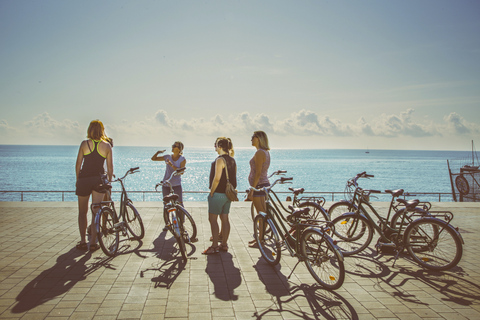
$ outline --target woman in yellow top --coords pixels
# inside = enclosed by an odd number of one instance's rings
[[[87,215],[89,207],[89,200],[91,194],[92,196],[92,203],[98,203],[102,201],[105,191],[100,187],[102,186],[101,175],[105,173],[104,164],[106,160],[108,181],[111,181],[113,174],[113,163],[112,148],[105,133],[104,124],[98,120],[92,120],[87,131],[87,139],[82,142],[78,152],[76,164],[76,194],[78,197],[78,204],[79,212],[78,221],[80,236],[80,240],[77,245],[77,249],[84,250],[88,250],[88,245],[85,240],[87,225]],[[90,250],[95,250],[99,248],[96,242],[96,230],[93,226],[90,231],[92,237],[90,240]],[[92,226],[94,221],[94,214],[92,211]]]

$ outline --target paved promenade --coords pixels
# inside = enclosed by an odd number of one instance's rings
[[[433,272],[424,270],[403,255],[392,268],[393,257],[377,255],[372,246],[359,256],[345,258],[346,280],[340,289],[330,292],[317,285],[304,265],[299,265],[290,279],[286,279],[297,260],[284,254],[279,265],[273,268],[263,261],[258,250],[246,246],[252,234],[249,203],[234,203],[231,214],[232,228],[228,252],[207,256],[200,254],[209,244],[210,233],[205,202],[192,202],[185,204],[197,223],[199,241],[187,246],[191,259],[184,265],[171,235],[162,231],[163,227],[159,203],[145,202],[135,203],[145,222],[146,235],[142,242],[126,240],[122,242],[121,253],[113,258],[107,258],[101,250],[89,254],[75,249],[78,238],[76,203],[17,203],[0,202],[0,319],[257,319],[480,319],[480,204],[466,203],[434,203],[434,207],[452,211],[456,215],[453,224],[459,227],[465,242],[463,258],[457,267],[447,272]],[[379,208],[387,207],[386,203],[374,203]]]

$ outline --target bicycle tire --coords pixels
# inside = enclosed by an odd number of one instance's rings
[[[118,227],[115,226],[118,222],[116,215],[111,209],[107,207],[103,207],[100,213],[96,215],[95,221],[97,230],[97,238],[101,248],[104,253],[108,256],[115,256],[116,253],[119,247],[119,232]]]
[[[196,224],[193,218],[189,212],[183,207],[180,205],[176,205],[177,213],[177,217],[182,215],[184,216],[180,218],[182,222],[181,227],[185,242],[189,243],[194,242],[197,240],[197,229]]]
[[[373,229],[368,220],[362,215],[355,213],[347,213],[331,221],[333,222],[335,230],[332,235],[333,240],[336,241],[344,257],[359,253],[367,248],[371,242],[373,237]]]
[[[253,202],[252,200],[251,207],[251,218],[252,222],[254,221],[256,214],[256,210]]]
[[[325,288],[329,290],[334,290],[341,287],[345,278],[345,270],[342,253],[339,250],[328,235],[324,235],[319,229],[309,228],[303,232],[300,245],[302,255],[305,259],[306,266],[310,273],[317,282]]]
[[[183,236],[182,236],[180,227],[178,225],[178,221],[176,226],[174,222],[173,231],[174,238],[176,239],[179,249],[183,258],[184,262],[187,262],[188,257],[187,256],[185,242]]]
[[[309,201],[305,201],[307,202],[303,202],[298,205],[299,208],[303,208],[307,207],[310,208],[309,214],[311,218],[315,220],[319,220],[330,221],[330,218],[326,210],[321,206],[317,203]]]
[[[281,256],[281,245],[277,235],[275,227],[271,221],[267,218],[260,214],[255,217],[254,224],[254,236],[257,242],[260,252],[262,256],[269,264],[273,266],[278,264],[280,260]],[[261,238],[260,231],[264,224],[268,224],[268,227]]]
[[[404,237],[406,248],[412,259],[425,268],[438,271],[447,270],[457,265],[463,254],[463,249],[462,240],[453,227],[446,222],[435,218],[419,218],[411,223],[407,229]]]
[[[345,213],[352,212],[356,211],[358,207],[350,202],[345,201],[341,201],[333,204],[332,204],[328,210],[328,213],[330,221],[331,221]]]
[[[138,240],[143,239],[144,235],[145,235],[145,231],[142,219],[136,208],[134,207],[132,203],[128,202],[125,207],[125,212],[124,221],[126,222],[126,226],[128,230],[132,235],[134,239]]]

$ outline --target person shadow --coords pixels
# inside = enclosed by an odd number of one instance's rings
[[[207,265],[205,270],[214,286],[214,293],[216,298],[225,301],[234,301],[238,300],[238,296],[234,292],[237,287],[239,287],[242,281],[240,269],[236,267],[233,262],[233,256],[227,252],[221,252],[223,253],[208,255],[207,258]]]
[[[25,286],[16,298],[16,303],[12,309],[12,313],[23,313],[47,302],[67,292],[71,289],[78,283],[86,279],[88,275],[103,267],[115,269],[110,263],[112,258],[103,258],[91,264],[86,264],[92,257],[91,251],[86,253],[75,248],[73,248],[57,257],[55,265],[43,271]]]

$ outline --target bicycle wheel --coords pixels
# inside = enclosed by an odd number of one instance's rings
[[[255,217],[254,224],[254,236],[257,242],[261,254],[268,263],[272,265],[275,265],[279,263],[281,256],[281,247],[275,227],[271,221],[260,214]]]
[[[185,242],[183,236],[181,235],[181,231],[179,225],[178,227],[178,222],[176,223],[174,222],[175,227],[174,225],[173,233],[179,247],[179,249],[183,258],[184,262],[187,262],[188,257],[187,256]]]
[[[324,236],[321,231],[312,228],[304,231],[302,235],[300,245],[302,256],[304,257],[307,268],[316,281],[326,289],[333,290],[340,288],[344,281],[345,275],[345,271],[342,254],[334,245],[331,239],[326,235]]]
[[[337,241],[337,245],[342,252],[343,256],[348,256],[359,253],[368,247],[373,237],[373,230],[367,219],[363,216],[356,213],[349,213],[336,218],[332,221],[334,225],[335,230],[332,236],[333,240]]]
[[[182,225],[182,230],[181,230],[184,237],[185,242],[189,243],[191,242],[195,242],[197,239],[197,228],[195,222],[193,218],[187,210],[183,207],[179,205],[176,206],[177,212],[177,217],[181,219],[182,222],[181,227]]]
[[[97,236],[100,246],[105,254],[109,256],[114,256],[118,250],[119,244],[119,230],[115,225],[118,221],[115,213],[108,207],[102,208],[100,213],[96,215],[96,220]]]
[[[449,269],[457,265],[462,256],[463,252],[462,240],[452,226],[441,220],[433,218],[424,218],[413,221],[406,231],[404,239],[407,250],[413,259],[422,266],[426,268],[439,271]]]
[[[311,209],[310,210],[309,213],[312,219],[319,220],[330,221],[329,215],[328,214],[324,208],[317,203],[308,201],[304,202],[303,202],[298,205],[299,208],[303,208],[307,207]]]
[[[125,210],[125,214],[124,219],[126,223],[126,226],[128,230],[132,235],[135,239],[139,240],[143,238],[145,234],[145,231],[143,223],[141,217],[138,212],[136,208],[134,207],[132,203],[126,203]]]
[[[332,205],[328,210],[328,213],[330,221],[332,221],[339,216],[340,216],[345,213],[349,212],[353,212],[358,208],[350,202],[342,201],[341,202],[337,202]]]

